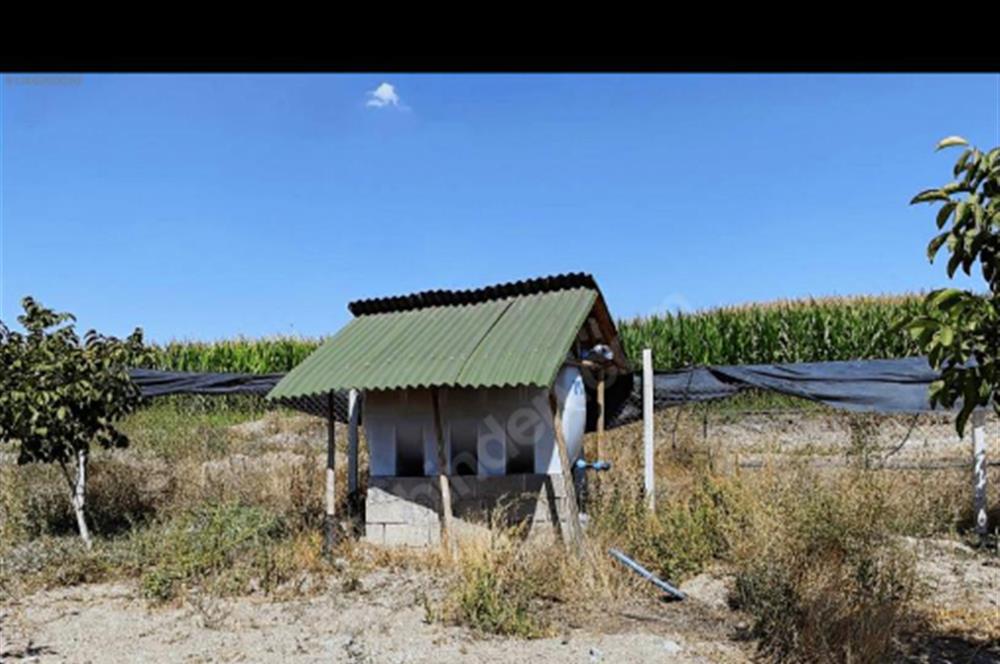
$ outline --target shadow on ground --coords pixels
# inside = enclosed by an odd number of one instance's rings
[[[899,661],[907,663],[936,664],[989,664],[1000,663],[1000,642],[986,643],[971,641],[957,637],[942,636],[927,639],[913,645],[908,654]]]

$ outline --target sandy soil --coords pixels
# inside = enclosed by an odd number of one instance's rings
[[[196,598],[180,607],[152,607],[128,584],[100,584],[40,592],[0,608],[0,659],[39,662],[315,662],[522,662],[534,659],[547,662],[748,662],[753,660],[754,644],[740,637],[746,626],[743,617],[730,609],[726,600],[731,579],[716,569],[688,580],[682,587],[690,597],[682,602],[664,602],[652,595],[618,606],[602,608],[601,613],[575,616],[550,638],[527,640],[482,636],[463,628],[427,622],[423,597],[436,597],[440,587],[425,573],[376,571],[362,578],[360,588],[347,592],[333,576],[325,589],[310,597],[286,601],[255,597],[225,600]],[[927,588],[922,608],[930,615],[955,614],[967,621],[972,617],[995,635],[1000,629],[1000,560],[950,540],[909,540],[905,541],[919,557],[918,569]],[[906,662],[1000,662],[1000,644],[938,636],[912,644]]]
[[[129,585],[103,584],[41,592],[4,611],[2,623],[4,658],[44,662],[401,662],[518,662],[534,659],[547,662],[747,662],[753,645],[731,639],[738,625],[724,604],[724,582],[704,574],[684,586],[693,596],[686,602],[662,603],[651,598],[610,610],[599,620],[600,628],[566,625],[556,637],[528,641],[478,636],[465,629],[426,622],[421,597],[429,580],[413,573],[393,574],[381,572],[362,578],[362,590],[346,593],[335,587],[310,598],[277,603],[266,599],[207,600],[178,608],[151,608]]]
[[[742,461],[753,461],[775,455],[806,456],[819,465],[829,462],[841,462],[852,441],[851,417],[848,413],[836,411],[782,412],[758,414],[718,415],[704,423],[701,439],[705,445],[725,454],[737,453]],[[875,459],[882,460],[889,466],[949,462],[971,465],[971,426],[962,439],[957,436],[951,416],[923,414],[915,415],[871,416],[865,433]],[[987,458],[996,461],[1000,452],[1000,423],[991,414],[986,423]],[[669,433],[673,423],[665,420],[657,423],[665,436]],[[860,418],[859,423],[864,426],[865,420]]]

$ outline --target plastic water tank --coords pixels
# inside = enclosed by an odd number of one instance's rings
[[[586,423],[587,407],[586,392],[583,378],[579,368],[566,364],[557,375],[555,382],[556,395],[562,418],[562,427],[567,446],[570,464],[574,464],[582,455],[582,447]]]

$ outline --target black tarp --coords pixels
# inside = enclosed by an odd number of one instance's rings
[[[939,376],[923,357],[896,359],[699,367],[654,375],[654,407],[661,408],[728,397],[747,389],[756,388],[808,399],[841,409],[890,413],[914,413],[932,410],[928,397],[929,384]],[[282,374],[255,375],[246,374],[168,372],[139,369],[130,372],[145,397],[173,394],[265,394],[281,379]],[[609,429],[642,419],[642,375],[638,372],[619,376],[607,386],[605,427]],[[321,399],[314,398],[283,404],[316,415],[325,415],[327,404]],[[346,421],[346,394],[338,392],[335,396],[335,413],[339,421]],[[596,408],[588,408],[588,431],[596,426]],[[588,388],[588,400],[593,401],[596,395]]]
[[[180,372],[145,369],[131,369],[129,375],[140,389],[142,396],[147,398],[174,395],[237,395],[242,394],[264,396],[285,376],[281,373],[265,374],[203,372]],[[321,397],[313,397],[287,401],[282,401],[281,404],[313,415],[326,417],[329,405],[327,400]],[[336,420],[346,423],[348,415],[348,394],[344,391],[337,391],[334,396],[334,409]]]
[[[928,396],[930,383],[938,377],[938,373],[931,369],[925,357],[912,358],[779,364],[713,366],[654,374],[654,402],[657,409],[695,402],[700,402],[729,397],[748,389],[761,389],[819,402],[838,409],[888,413],[916,413],[933,411]],[[637,372],[630,394],[622,401],[608,401],[608,429],[642,418],[642,376]]]
[[[154,397],[175,394],[195,394],[212,395],[235,394],[254,394],[265,395],[280,381],[284,374],[211,373],[162,371],[147,369],[131,369],[130,376],[140,389],[144,397]]]

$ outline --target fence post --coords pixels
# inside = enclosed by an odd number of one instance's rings
[[[972,416],[973,427],[972,436],[973,440],[974,482],[973,510],[975,531],[980,538],[985,537],[988,533],[987,497],[986,442],[985,427],[986,413],[985,409],[977,409]]]
[[[647,348],[642,351],[643,367],[643,404],[644,458],[644,486],[648,508],[651,512],[655,512],[654,441],[654,413],[653,402],[654,396],[653,383],[654,379],[652,355],[652,350]]]
[[[324,541],[324,552],[329,556],[337,540],[335,509],[335,401],[334,391],[329,391],[327,405],[327,423],[328,427],[325,498]]]

